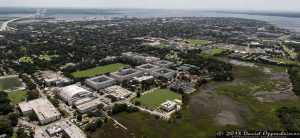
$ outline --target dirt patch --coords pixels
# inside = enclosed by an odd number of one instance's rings
[[[241,126],[244,124],[246,120],[251,120],[253,117],[251,110],[244,104],[239,102],[235,101],[228,97],[223,95],[219,95],[215,93],[202,92],[192,97],[191,104],[190,106],[194,109],[201,112],[204,112],[210,116],[213,120],[214,125],[220,126],[229,125],[234,125]]]

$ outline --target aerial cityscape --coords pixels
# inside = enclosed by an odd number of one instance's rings
[[[184,4],[183,1],[168,0],[161,2],[157,0],[140,2],[135,0],[114,1],[104,0],[74,0],[74,4],[67,0],[53,1],[25,0],[21,2],[14,0],[5,0],[0,6],[0,138],[148,138],[217,138],[249,137],[253,138],[272,137],[300,137],[300,62],[300,9],[295,9],[300,2],[294,0],[278,1],[269,6],[270,0],[254,0],[252,4],[249,0],[234,0],[228,3],[221,0],[214,0],[210,2],[206,0],[186,0],[194,4]],[[227,6],[235,2],[235,8]],[[285,2],[292,6],[281,6]],[[170,6],[165,4],[171,2]]]

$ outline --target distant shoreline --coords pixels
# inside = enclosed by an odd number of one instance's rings
[[[281,12],[283,13],[275,12],[237,12],[231,11],[233,12],[229,11],[216,11],[216,13],[223,13],[238,14],[253,15],[268,16],[284,17],[296,18],[300,18],[300,12]]]

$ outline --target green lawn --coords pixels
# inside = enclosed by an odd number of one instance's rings
[[[20,82],[18,77],[10,77],[8,78],[4,78],[0,79],[0,90],[12,89],[10,88],[12,88],[21,86],[21,82]]]
[[[118,63],[114,63],[116,64],[112,64],[104,66],[100,66],[93,68],[85,70],[79,71],[72,73],[72,74],[75,78],[79,78],[92,77],[94,76],[103,74],[109,72],[113,72],[117,71],[122,67],[129,67],[129,65]]]
[[[204,45],[212,43],[211,42],[207,40],[195,39],[187,39],[187,42],[192,45]]]
[[[173,92],[167,89],[158,89],[152,92],[142,96],[138,98],[133,99],[133,102],[138,101],[140,101],[142,106],[147,108],[154,109],[158,108],[160,105],[161,104],[167,100],[181,99],[181,94]]]
[[[25,91],[17,91],[15,92],[9,92],[8,95],[13,105],[17,105],[21,102],[27,99],[27,92]]]
[[[291,60],[282,58],[271,58],[270,60],[278,62],[281,62],[285,64],[295,64],[295,62]]]
[[[54,58],[58,58],[60,56],[58,55],[41,55],[40,54],[39,59],[44,60],[45,60],[49,61]]]
[[[161,43],[157,46],[160,48],[165,48],[166,46],[166,44],[162,43]]]
[[[22,57],[17,61],[21,62],[32,63],[33,61],[34,60],[30,57]]]
[[[217,54],[219,54],[225,51],[226,50],[220,49],[213,49],[211,50],[202,52],[201,54],[200,52],[200,55],[205,57],[206,56],[213,56]]]

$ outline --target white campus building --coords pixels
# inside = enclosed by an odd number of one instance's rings
[[[168,78],[168,79],[173,77],[176,73],[176,71],[174,70],[164,68],[161,68],[154,70],[151,72],[151,76],[152,75],[156,77],[161,77]]]
[[[154,64],[162,68],[169,68],[174,65],[174,63],[169,61],[164,60],[160,60],[155,62],[154,63]]]
[[[89,91],[76,85],[71,85],[69,86],[68,86],[61,88],[57,90],[57,94],[63,101],[69,105],[73,105],[73,102],[78,101],[76,100],[82,99],[86,97],[90,97],[94,95],[91,94],[93,93]]]
[[[160,107],[162,109],[168,112],[169,112],[175,109],[176,107],[176,102],[175,102],[168,100],[167,101],[161,104]]]
[[[36,114],[39,120],[40,124],[46,124],[54,121],[60,119],[61,114],[60,113],[53,105],[48,99],[44,99],[40,98],[42,99],[31,100],[31,101],[19,103],[19,106],[24,116],[25,115],[26,115],[34,113]]]
[[[111,73],[110,76],[111,77],[117,80],[117,81],[121,82],[125,80],[129,80],[133,78],[134,77],[138,77],[142,75],[143,74],[142,72],[132,68],[127,68],[129,69],[122,69],[119,71]]]
[[[105,75],[100,75],[102,76],[98,76],[91,78],[85,80],[85,83],[89,86],[96,90],[102,89],[116,84],[116,80],[112,78]]]
[[[151,74],[150,73],[154,70],[160,68],[160,67],[155,65],[149,64],[144,64],[140,66],[135,67],[137,68],[136,69],[145,73]]]
[[[60,74],[56,73],[52,71],[41,71],[41,76],[43,81],[48,87],[53,86],[62,86],[68,84],[69,84],[73,81],[71,79],[67,78]]]
[[[109,87],[105,89],[104,88],[104,92],[109,94],[110,95],[114,97],[118,100],[121,100],[128,97],[132,95],[132,92],[128,90],[117,85],[115,85],[110,87]]]

